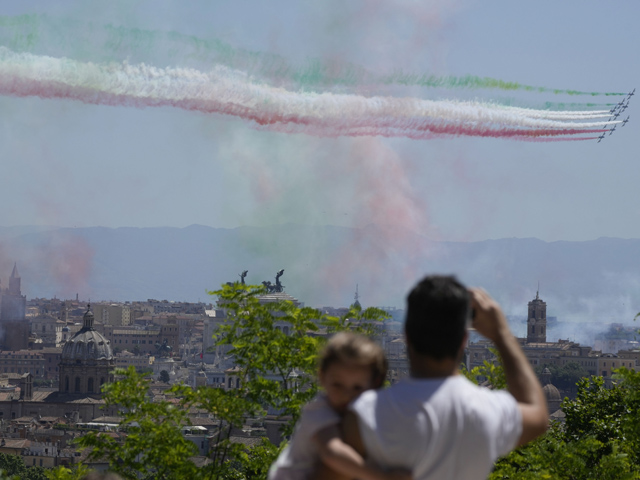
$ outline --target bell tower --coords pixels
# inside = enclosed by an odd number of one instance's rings
[[[527,343],[546,343],[546,329],[547,325],[546,312],[546,303],[539,298],[539,289],[536,293],[536,298],[528,303],[527,339]]]
[[[13,271],[9,280],[9,284],[8,293],[14,296],[21,296],[21,279],[19,274],[17,270],[17,263],[14,263]]]

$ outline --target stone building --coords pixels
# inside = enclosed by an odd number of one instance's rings
[[[547,404],[549,414],[553,414],[559,409],[562,402],[563,398],[559,391],[551,382],[551,373],[549,369],[545,368],[541,374],[540,379]]]
[[[29,323],[25,320],[26,312],[26,296],[21,294],[21,279],[18,273],[17,264],[15,264],[9,281],[9,288],[3,288],[0,286],[0,347],[5,350],[19,350],[28,348],[29,332]]]
[[[100,393],[100,388],[104,383],[113,381],[114,377],[113,370],[115,366],[115,361],[109,341],[93,328],[94,316],[89,305],[83,319],[83,327],[63,347],[59,369],[59,392],[67,394],[88,395],[96,395]]]
[[[0,389],[0,419],[9,420],[25,416],[36,417],[45,417],[49,416],[62,417],[73,422],[88,421],[103,415],[114,415],[117,411],[116,407],[105,408],[105,403],[100,394],[100,386],[104,383],[113,381],[114,377],[113,371],[115,360],[108,340],[93,328],[94,317],[89,306],[84,315],[82,328],[69,339],[62,349],[44,349],[38,354],[45,357],[46,373],[53,378],[56,361],[59,356],[59,391],[33,391],[32,386],[32,373],[24,373],[19,378],[14,389]]]
[[[546,330],[547,326],[546,309],[546,303],[539,298],[539,293],[536,291],[536,298],[528,303],[527,339],[527,343],[546,343]]]
[[[131,309],[129,304],[109,303],[98,303],[93,305],[94,315],[96,321],[105,325],[126,326],[131,324]]]
[[[174,323],[170,323],[165,325],[150,325],[145,327],[131,326],[124,326],[120,327],[111,325],[103,325],[104,336],[110,340],[110,345],[118,351],[127,350],[131,351],[138,355],[150,354],[151,355],[158,353],[158,349],[155,345],[167,345],[171,348],[171,352],[178,352],[179,342],[179,327]]]
[[[44,359],[44,378],[48,380],[54,380],[55,382],[59,382],[59,367],[62,351],[62,347],[46,347],[39,351],[42,355]]]
[[[45,361],[41,351],[22,350],[16,351],[0,351],[0,373],[14,373],[19,374],[30,373],[36,378],[43,378],[45,374]]]
[[[64,343],[62,329],[66,326],[66,322],[48,314],[39,314],[39,315],[29,318],[30,330],[32,338],[39,338],[42,342],[42,347],[60,347]]]
[[[26,296],[21,294],[21,279],[17,270],[17,264],[14,264],[13,270],[9,282],[9,287],[3,290],[2,293],[0,303],[0,319],[3,321],[9,321],[24,320],[26,313]]]

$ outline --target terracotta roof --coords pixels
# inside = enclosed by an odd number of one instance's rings
[[[47,416],[39,418],[39,420],[41,423],[46,422],[51,422],[56,423],[61,422],[65,419],[62,417]]]
[[[231,436],[230,439],[231,443],[241,444],[245,445],[249,447],[253,447],[259,445],[262,441],[262,437],[255,437],[235,436]]]
[[[199,417],[190,417],[189,419],[192,425],[195,426],[215,426],[219,425],[219,421],[214,420],[209,418]]]
[[[34,417],[30,416],[25,416],[21,417],[14,419],[11,420],[11,423],[31,423],[36,421],[36,419]]]
[[[31,446],[31,441],[27,439],[19,439],[3,438],[0,444],[0,448],[22,449]]]
[[[92,422],[100,423],[104,423],[119,424],[123,419],[122,417],[116,416],[101,416],[93,419]]]

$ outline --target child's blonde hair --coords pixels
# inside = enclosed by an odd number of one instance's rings
[[[347,332],[341,332],[334,335],[327,343],[321,353],[319,359],[319,368],[320,372],[325,372],[329,366],[335,363],[339,363],[359,366],[370,367],[372,372],[372,380],[374,388],[379,388],[383,383],[387,373],[388,365],[386,357],[383,350],[380,345],[363,335]]]

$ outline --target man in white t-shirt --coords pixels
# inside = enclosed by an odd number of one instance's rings
[[[416,480],[465,480],[486,479],[496,458],[544,433],[548,424],[548,414],[542,389],[517,340],[510,331],[505,317],[497,303],[482,289],[468,289],[451,276],[429,276],[418,283],[408,296],[405,329],[411,378],[385,389],[364,392],[352,405],[343,422],[345,440],[353,446],[373,465],[385,468],[408,469]],[[467,327],[473,315],[472,326],[482,335],[493,341],[501,355],[509,391],[494,391],[476,386],[458,373],[467,340]],[[324,475],[331,478],[343,478],[323,470]]]

